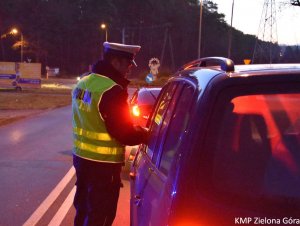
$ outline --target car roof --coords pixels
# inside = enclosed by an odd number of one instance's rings
[[[243,78],[247,77],[248,78],[260,76],[267,80],[274,80],[274,75],[278,80],[283,79],[287,80],[291,79],[289,75],[293,75],[293,79],[300,80],[300,64],[262,64],[240,65],[234,65],[233,61],[227,58],[219,57],[208,57],[196,60],[182,66],[175,74],[174,79],[185,78],[183,79],[189,80],[196,84],[201,84],[201,88],[204,88],[210,81],[220,77],[227,80],[232,80],[236,81],[236,78]],[[239,82],[244,81],[240,79]]]
[[[295,73],[299,73],[300,71],[300,64],[255,64],[251,65],[239,65],[235,66],[234,76],[241,76],[246,73],[250,74],[249,75],[249,76],[254,75],[271,75],[278,74]]]

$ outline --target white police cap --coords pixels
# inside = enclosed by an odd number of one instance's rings
[[[105,42],[103,43],[104,49],[104,53],[110,53],[123,57],[130,59],[135,66],[137,66],[134,60],[135,55],[138,53],[141,47],[142,46],[134,45],[128,45],[117,43]]]

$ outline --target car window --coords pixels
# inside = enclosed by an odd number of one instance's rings
[[[154,158],[156,158],[157,154],[157,150],[156,152],[154,152],[159,135],[160,129],[164,122],[164,117],[167,109],[177,88],[177,83],[171,83],[165,90],[163,94],[164,95],[161,95],[157,105],[156,106],[155,113],[152,115],[150,127],[150,137],[146,151],[150,158],[152,158],[154,154]]]
[[[193,98],[194,88],[190,85],[186,85],[183,90],[177,102],[175,111],[172,113],[168,110],[167,115],[169,111],[171,120],[168,124],[168,129],[165,138],[164,144],[161,153],[161,158],[159,166],[159,170],[166,175],[168,175],[174,156],[179,147],[182,142],[183,137],[186,131],[187,124],[190,117],[190,109]]]
[[[159,90],[144,89],[146,90],[144,91],[139,93],[138,97],[138,101],[140,104],[147,105],[152,105],[154,104],[159,93]]]
[[[300,133],[300,106],[298,103],[300,99],[300,93],[290,93],[288,94],[275,94],[249,95],[237,96],[231,99],[230,104],[227,104],[226,110],[219,126],[219,130],[215,137],[215,154],[213,168],[213,185],[218,190],[244,196],[261,199],[266,198],[291,200],[300,198]]]
[[[157,158],[159,155],[161,151],[163,142],[165,136],[171,120],[173,112],[177,104],[178,98],[180,95],[181,91],[183,87],[183,84],[179,84],[174,94],[173,95],[172,99],[169,104],[168,108],[166,110],[163,121],[161,124],[161,127],[158,135],[157,138],[155,150],[153,154],[153,158],[152,161],[155,165],[156,164]]]

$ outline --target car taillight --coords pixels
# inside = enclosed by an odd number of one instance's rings
[[[132,108],[132,111],[133,115],[137,117],[140,116],[140,110],[138,106],[136,105],[135,104]]]

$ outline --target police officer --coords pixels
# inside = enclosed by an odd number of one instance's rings
[[[120,176],[121,168],[124,162],[125,150],[124,145],[135,145],[141,143],[145,143],[147,139],[147,132],[145,128],[133,126],[130,115],[129,108],[127,104],[127,86],[130,82],[125,78],[131,66],[135,64],[134,57],[141,47],[134,45],[126,45],[115,43],[104,42],[104,53],[103,60],[98,61],[92,68],[92,73],[80,80],[72,93],[73,127],[73,138],[74,143],[73,152],[73,163],[76,170],[77,181],[76,182],[76,192],[74,200],[74,205],[76,209],[76,214],[74,222],[75,226],[90,225],[97,226],[108,225],[112,224],[116,214],[117,204],[121,182]]]

